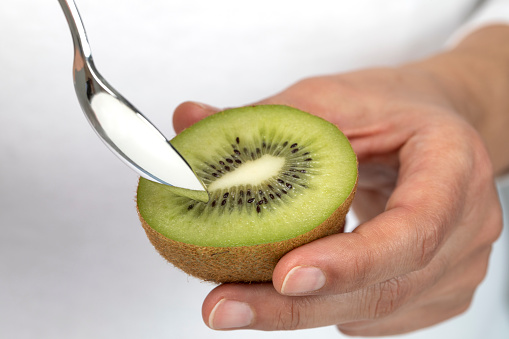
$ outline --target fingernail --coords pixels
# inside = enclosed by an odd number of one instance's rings
[[[250,325],[254,318],[254,314],[249,304],[232,300],[222,299],[214,307],[209,317],[209,326],[213,329],[219,330],[222,329],[229,329],[246,327]]]
[[[320,289],[325,285],[326,279],[325,275],[319,268],[308,266],[297,266],[290,271],[285,278],[282,286],[281,293],[290,295],[297,294],[303,294],[312,292],[316,291]]]

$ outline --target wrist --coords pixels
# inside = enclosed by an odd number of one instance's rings
[[[509,53],[509,26],[491,26],[476,31],[466,38],[453,49],[420,62],[405,66],[411,69],[425,72],[435,88],[451,107],[456,112],[472,125],[483,138],[492,159],[496,174],[509,170],[509,156],[504,148],[509,142],[507,130],[509,126]]]

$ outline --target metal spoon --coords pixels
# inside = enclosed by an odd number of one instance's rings
[[[155,182],[184,189],[177,189],[180,194],[204,201],[208,201],[208,195],[206,189],[184,158],[177,152],[166,138],[132,105],[121,95],[107,83],[95,68],[85,30],[74,0],[59,0],[70,29],[74,45],[74,54],[73,73],[75,90],[80,104],[87,118],[98,135],[113,152],[140,175],[145,178]]]

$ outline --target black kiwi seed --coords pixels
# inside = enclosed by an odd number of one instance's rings
[[[253,160],[259,158],[264,154],[268,152],[277,156],[277,154],[284,154],[284,148],[288,147],[292,154],[296,154],[294,162],[289,164],[280,176],[272,179],[262,187],[261,186],[249,188],[245,186],[234,189],[217,196],[209,203],[209,207],[213,208],[220,203],[221,209],[229,205],[228,201],[239,206],[250,204],[256,206],[257,213],[261,213],[263,203],[269,206],[269,202],[277,198],[282,199],[282,195],[288,195],[290,190],[302,187],[307,188],[307,186],[299,182],[302,177],[299,173],[308,173],[306,169],[309,165],[298,162],[313,160],[305,150],[296,143],[291,143],[288,141],[277,143],[280,145],[270,143],[265,140],[260,141],[259,146],[250,151],[245,147],[239,148],[240,138],[236,137],[229,155],[228,154],[214,164],[205,164],[213,170],[210,171],[204,170],[205,174],[216,178],[220,178],[226,173],[233,171],[238,167],[237,164],[241,164],[248,160],[250,155]],[[196,204],[191,204],[187,206],[188,211],[196,208]],[[210,176],[208,180],[214,180]],[[275,186],[273,182],[278,182]]]
[[[188,210],[190,210],[194,208],[194,205],[189,205],[187,209]]]

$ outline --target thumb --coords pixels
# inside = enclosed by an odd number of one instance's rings
[[[175,132],[178,133],[200,120],[208,116],[220,111],[220,109],[204,104],[196,102],[192,102],[188,101],[181,104],[175,109],[173,117],[173,124]]]
[[[284,295],[318,295],[339,294],[366,288],[393,278],[405,276],[412,272],[420,270],[427,266],[436,252],[446,232],[443,219],[432,220],[419,208],[411,209],[400,205],[385,212],[359,226],[351,233],[342,233],[322,238],[295,249],[284,256],[277,265],[273,275],[274,287]],[[401,282],[401,292],[407,291]],[[423,280],[419,282],[423,287],[427,282]],[[424,209],[431,210],[427,205]]]

